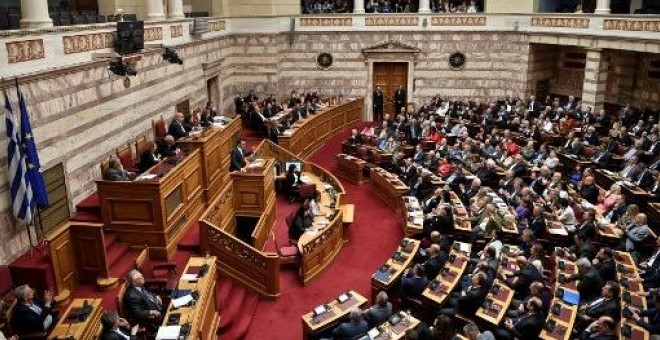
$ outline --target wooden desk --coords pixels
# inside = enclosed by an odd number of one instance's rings
[[[405,339],[406,332],[410,330],[414,329],[418,326],[420,322],[417,318],[402,311],[398,313],[400,314],[401,320],[395,327],[388,321],[386,321],[382,324],[377,327],[380,333],[379,335],[370,339],[375,340],[392,340]]]
[[[163,326],[167,326],[168,318],[172,315],[179,314],[179,320],[178,325],[182,325],[189,324],[190,328],[188,339],[211,339],[216,337],[216,332],[219,325],[218,313],[215,308],[216,304],[216,291],[215,287],[216,279],[216,256],[204,257],[197,257],[193,256],[189,260],[182,274],[197,274],[203,265],[208,265],[208,272],[202,278],[198,278],[196,282],[190,282],[181,278],[178,283],[178,287],[180,291],[185,290],[196,291],[198,295],[198,299],[194,306],[183,306],[175,309],[171,302],[164,317]]]
[[[305,340],[310,336],[317,334],[335,325],[350,312],[350,310],[356,307],[360,308],[367,302],[367,298],[354,291],[349,291],[351,298],[343,303],[340,303],[336,298],[325,304],[327,311],[315,317],[313,311],[307,313],[302,316],[303,333]]]
[[[624,286],[621,281],[622,279],[639,278],[639,270],[629,252],[616,251],[615,258],[617,269],[617,280],[621,292],[620,296],[621,316],[621,326],[619,329],[621,339],[624,338],[622,331],[623,327],[630,327],[631,331],[631,339],[650,339],[650,333],[637,325],[634,319],[625,317],[623,313],[625,306],[630,306],[635,307],[641,310],[646,310],[648,307],[646,296],[642,295],[644,293],[643,286],[638,283],[631,284]],[[623,295],[629,295],[629,299],[626,297]]]
[[[101,319],[103,312],[102,303],[102,299],[74,299],[51,332],[48,339],[52,339],[72,337],[72,339],[77,339],[88,340],[97,339],[101,332]],[[92,311],[84,321],[79,322],[76,317],[77,313],[81,313],[85,300],[92,307]]]
[[[455,192],[451,191],[450,194],[450,198],[452,210],[454,217],[454,232],[466,233],[468,234],[472,232],[472,226],[470,221],[468,217],[468,212],[461,200]]]
[[[193,151],[199,149],[202,163],[202,185],[204,192],[206,202],[212,201],[219,193],[224,183],[228,181],[231,152],[232,148],[236,145],[236,141],[240,133],[241,123],[241,119],[236,117],[223,127],[212,127],[203,132],[201,135],[183,138],[178,140],[176,144],[188,153]]]
[[[376,296],[379,291],[384,290],[386,291],[393,287],[398,282],[406,268],[408,268],[412,263],[414,257],[417,253],[420,245],[420,241],[406,238],[404,238],[393,256],[387,260],[387,262],[372,275],[372,296]]]
[[[367,181],[363,174],[365,166],[367,162],[363,160],[356,157],[344,154],[337,154],[336,159],[337,175],[342,178],[354,184],[359,185]]]
[[[402,215],[403,221],[402,225],[404,228],[404,233],[406,237],[411,237],[415,235],[419,234],[423,232],[423,221],[425,217],[422,210],[420,205],[416,197],[412,196],[407,196],[402,198]]]
[[[432,282],[437,281],[437,289],[431,289],[431,284],[423,291],[422,296],[437,306],[442,306],[449,295],[459,282],[469,262],[469,256],[471,249],[471,244],[459,242],[454,242],[449,256],[450,258],[438,275]],[[463,247],[466,251],[464,252],[459,249],[459,247]]]
[[[544,327],[539,337],[543,339],[562,340],[569,340],[578,310],[578,306],[565,303],[562,298],[556,296],[558,290],[562,289],[571,291],[577,294],[577,281],[572,281],[561,284],[556,284],[555,289],[555,293],[550,305],[552,306],[556,304],[560,306],[560,312],[557,314],[550,312],[546,319],[546,323],[554,320],[556,325],[552,332],[548,332]],[[559,277],[570,275],[577,273],[577,267],[573,261],[557,258],[556,280],[559,282]],[[564,262],[564,267],[560,268],[559,261]]]
[[[372,169],[370,176],[371,180],[371,186],[372,192],[387,204],[395,213],[400,207],[401,197],[409,192],[409,187],[404,184],[397,176],[381,168],[377,167]]]
[[[571,155],[566,154],[562,152],[556,152],[557,158],[559,159],[559,164],[563,165],[561,167],[563,175],[567,177],[571,175],[574,170],[579,166],[583,170],[588,167],[594,167],[598,165],[589,160],[584,159]]]
[[[493,282],[493,286],[486,297],[484,304],[476,311],[476,316],[496,326],[500,324],[508,309],[515,293],[513,289],[508,286],[505,282],[498,278]],[[519,250],[517,246],[506,245],[507,252],[503,249],[501,255],[501,259],[497,274],[504,273],[509,274],[515,272],[518,268],[515,262],[515,255]]]
[[[320,210],[324,215],[315,217],[313,225],[299,238],[298,244],[298,248],[302,258],[301,274],[304,285],[312,279],[320,274],[332,261],[340,251],[344,243],[344,235],[346,226],[343,222],[343,213],[340,208],[344,190],[339,184],[338,180],[321,168],[314,166],[311,172],[304,172],[303,175],[308,179],[310,183],[315,183],[317,188],[321,193],[319,204]],[[338,193],[336,202],[324,188],[326,184],[330,185],[336,189]]]
[[[203,168],[200,150],[194,150],[175,164],[171,164],[166,160],[150,169],[148,173],[160,175],[152,179],[135,181],[97,181],[104,230],[109,231],[119,236],[122,241],[137,246],[149,246],[155,260],[166,260],[175,252],[178,239],[184,234],[187,226],[199,217],[205,206],[202,168]]]
[[[337,106],[331,106],[321,110],[305,119],[296,122],[291,128],[278,138],[279,145],[290,151],[295,155],[305,159],[338,133],[358,122],[362,119],[363,109],[363,98],[358,98],[353,101],[349,101]]]
[[[612,184],[623,181],[623,183],[620,183],[622,193],[625,197],[627,202],[635,202],[643,209],[647,207],[647,201],[652,197],[649,193],[636,185],[627,180],[622,179],[617,173],[602,169],[597,169],[594,171],[596,184],[608,191]]]

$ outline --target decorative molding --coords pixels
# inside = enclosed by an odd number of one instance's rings
[[[320,18],[319,17],[315,18],[300,18],[300,26],[314,27],[327,26],[332,26],[336,27],[345,26],[352,26],[352,18],[348,17],[344,17],[340,18],[336,17],[332,18],[324,17]]]
[[[244,260],[257,267],[262,269],[267,267],[266,261],[263,255],[255,249],[239,241],[225,232],[210,224],[206,230],[210,247],[221,251],[213,254],[219,257],[223,255],[222,253],[232,254],[231,256]]]
[[[365,18],[365,25],[368,26],[419,26],[419,17],[405,16],[378,16],[376,17],[369,17]]]
[[[6,43],[8,63],[17,63],[40,59],[45,58],[45,52],[43,43],[43,39],[34,39],[36,40],[15,41]]]
[[[183,26],[181,25],[173,25],[175,26],[170,26],[171,39],[172,38],[174,38],[183,36]]]
[[[660,32],[660,20],[650,21],[635,20],[619,19],[604,19],[603,29],[606,30],[633,31],[641,31],[656,32]]]
[[[218,31],[225,30],[225,21],[214,21],[208,23],[208,27],[209,31]]]
[[[541,18],[539,17],[535,17],[531,19],[531,26],[542,27],[554,27],[577,28],[582,28],[584,29],[589,28],[590,19],[586,18],[575,18],[553,17],[545,17]]]
[[[115,33],[109,32],[104,33],[88,34],[82,35],[66,36],[62,37],[63,46],[65,54],[70,54],[90,51],[108,48],[113,48],[115,41]]]
[[[386,56],[390,58],[407,58],[405,59],[415,60],[417,55],[422,51],[419,48],[399,42],[393,41],[387,41],[362,50],[363,55],[368,59],[374,57],[378,58],[382,58]]]
[[[485,26],[487,21],[486,17],[478,16],[480,17],[472,16],[461,16],[457,17],[453,16],[437,16],[431,18],[431,22],[432,26]]]
[[[162,40],[163,38],[163,31],[162,27],[152,27],[150,28],[145,28],[144,33],[144,42],[149,41]]]

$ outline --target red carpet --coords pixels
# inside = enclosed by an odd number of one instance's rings
[[[303,287],[296,269],[283,269],[280,282],[282,295],[277,301],[260,301],[246,339],[303,339],[301,315],[310,311],[313,307],[331,300],[344,291],[352,290],[371,298],[371,274],[390,257],[397,247],[403,235],[398,216],[377,198],[372,195],[369,184],[358,186],[342,181],[347,193],[346,202],[355,204],[355,223],[351,226],[349,241],[341,251],[330,268],[307,286]],[[311,161],[334,173],[335,157],[341,151],[341,142],[351,134],[348,130],[331,140],[311,157]],[[285,215],[281,209],[294,209],[293,205],[289,206],[283,199],[278,199],[276,231],[277,241],[280,246],[285,245],[287,232],[283,220]]]

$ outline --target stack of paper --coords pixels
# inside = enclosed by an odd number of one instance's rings
[[[179,337],[181,326],[177,325],[178,326],[163,326],[159,327],[158,332],[156,336],[156,340],[177,340]]]

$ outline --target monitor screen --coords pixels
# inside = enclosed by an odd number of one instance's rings
[[[296,171],[301,172],[302,170],[302,166],[301,162],[297,161],[287,161],[285,164],[285,171],[289,171],[288,170],[293,163],[294,167],[295,165]]]

